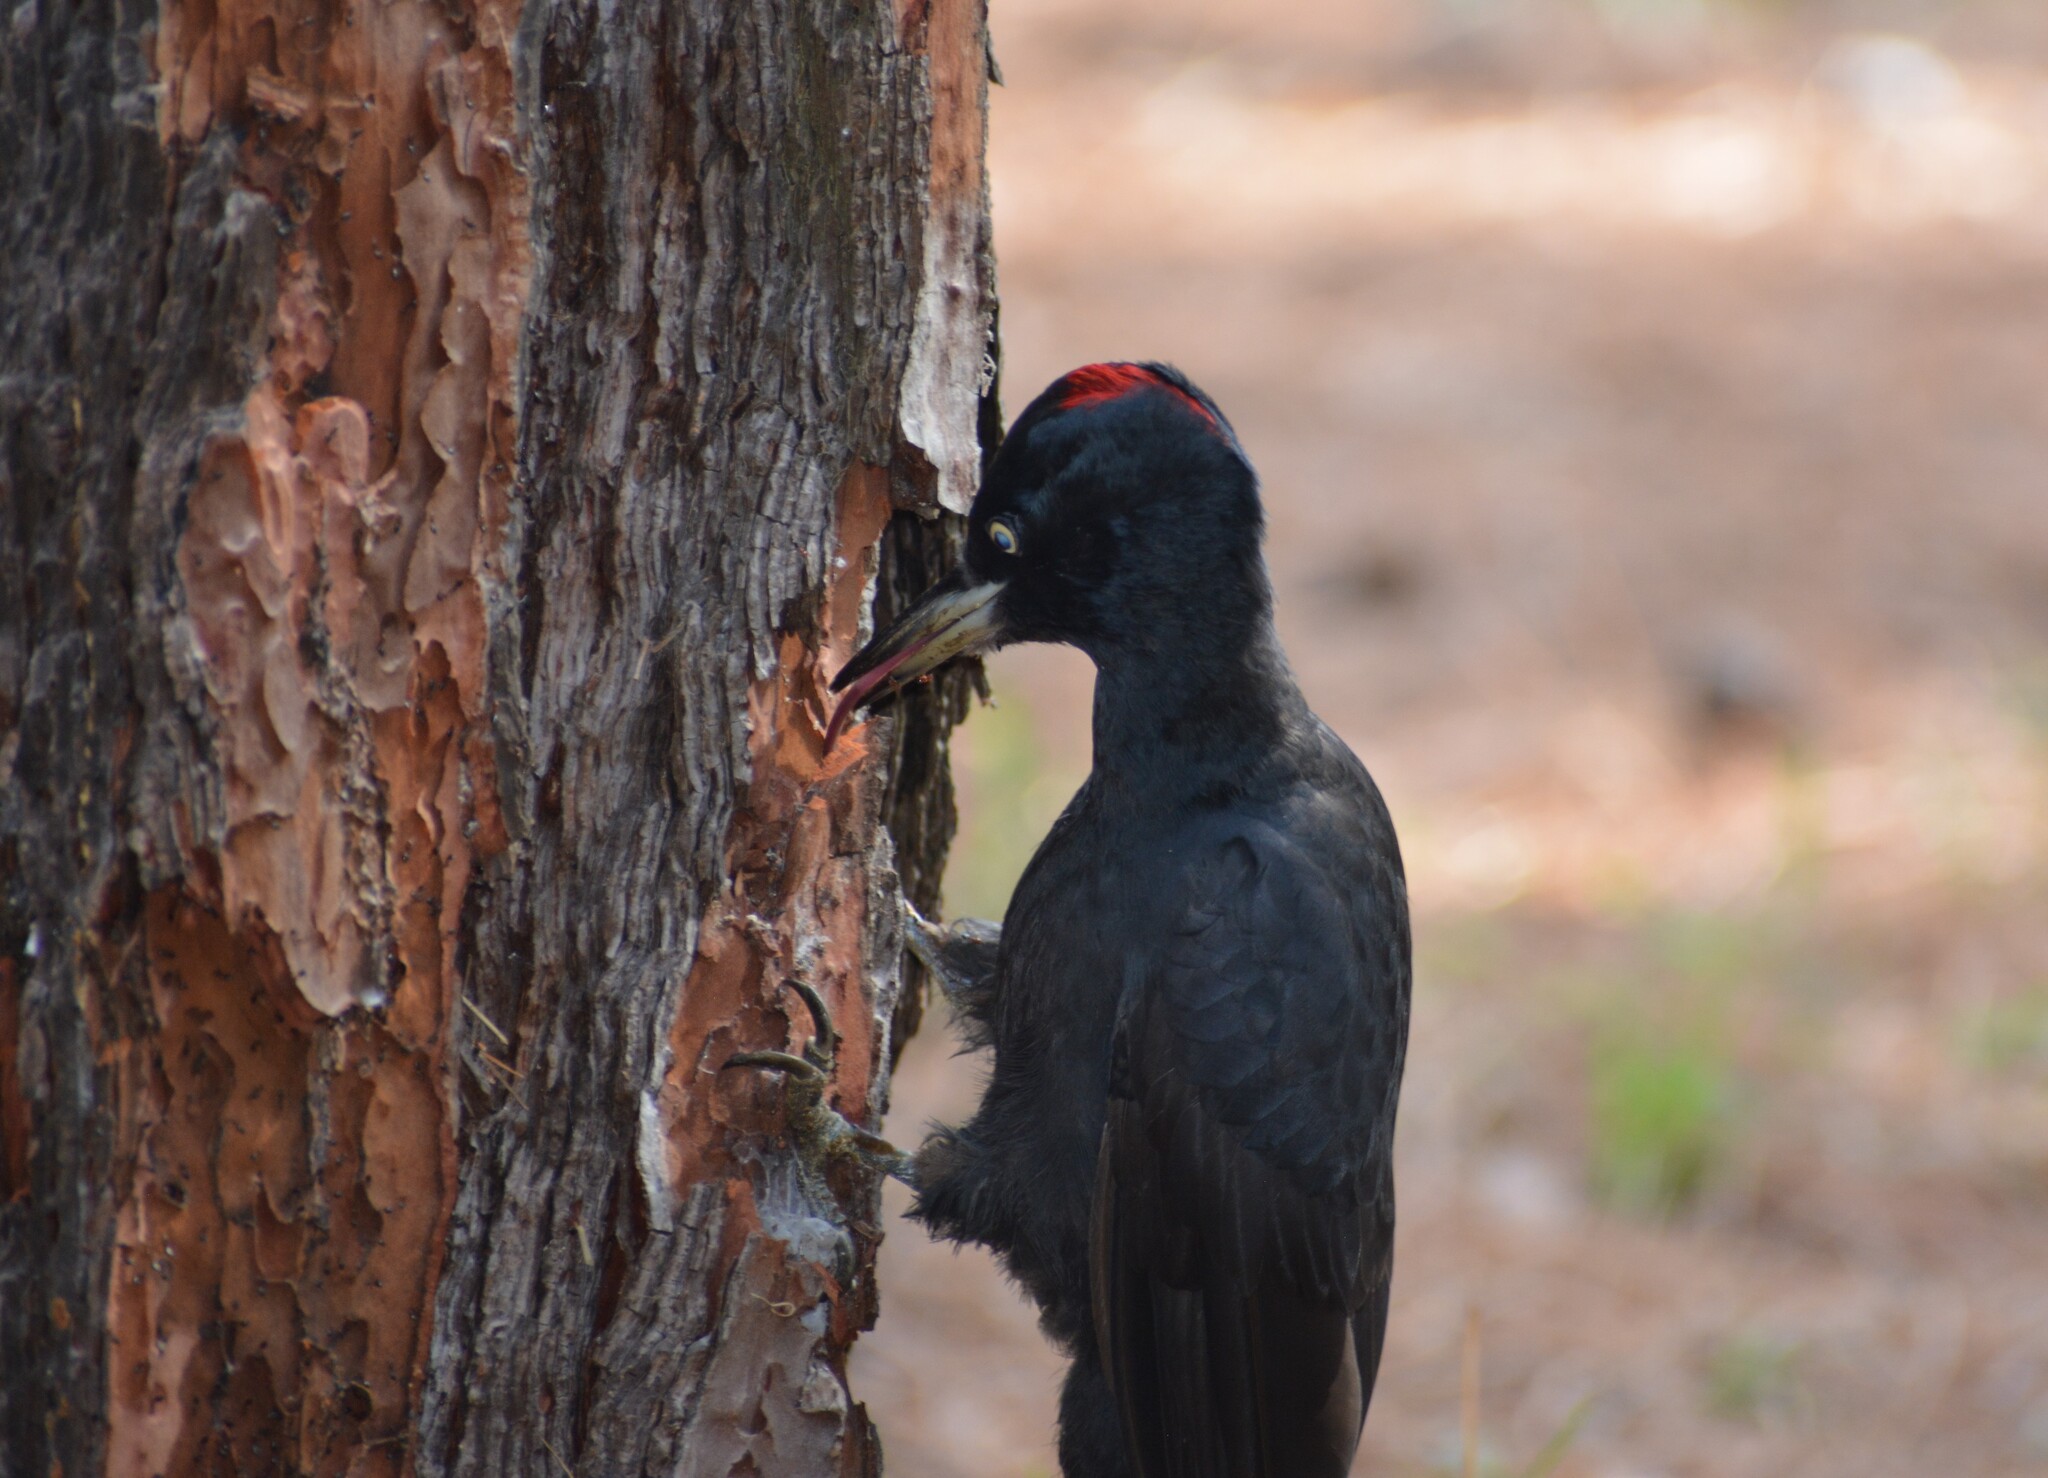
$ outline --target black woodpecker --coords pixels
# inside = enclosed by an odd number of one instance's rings
[[[1093,768],[1020,879],[1002,924],[912,925],[912,939],[994,1062],[978,1112],[889,1165],[917,1190],[914,1215],[936,1236],[989,1246],[1040,1307],[1044,1329],[1073,1357],[1060,1402],[1059,1458],[1065,1478],[1338,1478],[1349,1471],[1375,1382],[1387,1319],[1394,1228],[1393,1139],[1409,1017],[1411,953],[1404,875],[1390,815],[1365,767],[1305,703],[1276,638],[1257,478],[1230,425],[1208,395],[1162,364],[1087,365],[1055,382],[1015,421],[972,507],[965,564],[848,663],[833,732],[856,707],[961,655],[1016,642],[1067,642],[1094,660]]]

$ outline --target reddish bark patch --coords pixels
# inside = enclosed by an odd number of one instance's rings
[[[176,150],[229,126],[243,130],[242,185],[271,197],[294,233],[282,261],[266,366],[240,428],[212,442],[190,495],[178,559],[208,697],[218,712],[226,801],[219,875],[230,918],[274,929],[306,998],[327,1014],[398,997],[412,1041],[429,1041],[440,1021],[460,899],[474,863],[504,841],[484,729],[486,620],[481,586],[500,561],[515,414],[512,383],[529,267],[525,178],[517,166],[509,48],[516,10],[479,3],[465,19],[422,5],[387,6],[371,26],[311,18],[283,45],[266,7],[250,2],[167,12],[159,43],[163,137]]]
[[[109,1291],[109,1471],[353,1472],[366,1444],[399,1442],[405,1432],[427,1334],[422,1320],[438,1261],[433,1249],[447,1191],[438,1097],[423,1061],[372,1020],[330,1024],[308,1007],[267,942],[236,935],[220,912],[169,888],[147,900],[143,940],[156,1033],[113,1045],[122,1125],[130,1127]]]
[[[829,677],[856,648],[876,546],[890,515],[887,470],[861,465],[852,469],[841,489],[834,569],[824,594],[822,631],[783,637],[776,671],[751,690],[749,716],[753,770],[729,842],[729,886],[707,913],[670,1039],[674,1065],[664,1092],[664,1126],[676,1185],[691,1184],[728,1168],[723,1148],[734,1129],[759,1129],[781,1095],[775,1080],[730,1084],[723,1093],[692,1092],[692,1085],[715,1085],[722,1065],[736,1050],[799,1046],[813,1031],[807,1010],[785,981],[802,978],[825,998],[840,1036],[833,1102],[852,1120],[867,1117],[870,1084],[883,1061],[865,959],[869,839],[875,834],[881,782],[861,744],[847,741],[826,752],[823,722],[829,708]]]
[[[397,2],[363,19],[334,9],[281,33],[271,5],[227,0],[165,10],[157,47],[161,137],[175,158],[225,128],[240,140],[238,186],[267,197],[286,230],[267,345],[239,423],[203,448],[176,551],[183,619],[222,778],[217,815],[179,814],[184,888],[159,890],[144,910],[154,1031],[102,1032],[122,1095],[122,1171],[108,1317],[111,1471],[397,1472],[404,1458],[455,1181],[449,1026],[461,905],[476,867],[507,845],[487,716],[485,587],[500,572],[516,426],[513,383],[530,271],[510,53],[518,7],[489,0],[448,8]],[[12,1084],[0,1077],[0,1150],[6,1150]]]

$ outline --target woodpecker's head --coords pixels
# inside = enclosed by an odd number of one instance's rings
[[[1260,554],[1263,519],[1255,476],[1228,422],[1210,399],[1175,370],[1159,364],[1110,363],[1085,366],[1057,380],[1019,416],[1005,439],[972,506],[964,563],[851,660],[832,685],[846,694],[832,718],[827,744],[858,705],[930,672],[954,657],[1026,640],[1072,644],[1101,664],[1120,655],[1199,660],[1212,643],[1234,640],[1270,612],[1270,594]]]

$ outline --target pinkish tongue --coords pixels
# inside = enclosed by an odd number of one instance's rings
[[[930,642],[928,637],[911,645],[884,664],[859,678],[839,701],[829,721],[824,740],[825,751],[829,753],[839,733],[856,708],[873,692],[885,684],[890,675]]]

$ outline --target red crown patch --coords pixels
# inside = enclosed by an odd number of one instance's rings
[[[1141,364],[1118,362],[1090,364],[1072,371],[1059,382],[1061,392],[1056,403],[1062,409],[1082,408],[1111,401],[1140,388],[1150,387],[1163,388],[1177,397],[1212,427],[1221,430],[1215,415],[1195,397],[1157,372]]]

